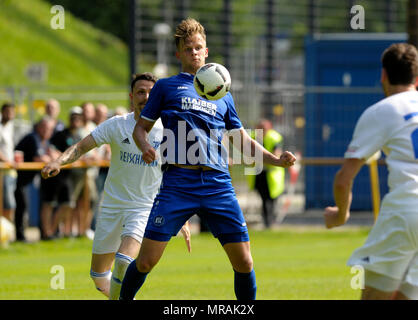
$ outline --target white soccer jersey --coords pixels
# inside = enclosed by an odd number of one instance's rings
[[[142,158],[142,153],[133,141],[132,134],[137,121],[134,118],[134,112],[127,114],[113,117],[102,123],[95,129],[91,133],[97,145],[99,146],[106,143],[110,145],[111,149],[111,162],[104,188],[102,207],[104,210],[108,209],[113,210],[118,209],[125,210],[151,209],[152,205],[160,184],[162,175],[160,159],[159,159],[147,165]],[[150,143],[157,151],[161,142],[163,135],[163,126],[159,119],[154,125],[148,137]]]
[[[418,91],[406,91],[386,98],[366,109],[359,119],[355,128],[352,140],[344,156],[346,158],[368,158],[380,149],[385,153],[389,174],[388,179],[389,193],[383,198],[381,212],[418,212]]]

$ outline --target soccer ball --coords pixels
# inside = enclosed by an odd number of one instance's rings
[[[228,70],[223,66],[219,64],[215,63],[207,63],[198,69],[194,78],[194,85],[195,89],[200,96],[208,100],[216,100],[220,99],[226,95],[230,91],[231,83],[231,78]]]

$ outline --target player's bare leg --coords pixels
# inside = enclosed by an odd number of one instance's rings
[[[137,270],[143,273],[147,273],[151,271],[153,267],[157,264],[161,257],[169,241],[160,241],[152,240],[144,237],[139,253],[138,257],[136,261]]]
[[[94,282],[97,289],[101,292],[107,297],[109,297],[110,284],[111,274],[111,268],[115,257],[115,253],[97,254],[92,254],[90,275]]]
[[[121,253],[129,256],[134,258],[138,256],[141,245],[137,240],[133,238],[128,236],[123,236],[121,244],[118,250]]]
[[[362,294],[361,299],[364,300],[411,300],[410,296],[414,297],[418,291],[417,287],[414,286],[404,281],[399,285],[396,280],[392,280],[384,275],[376,274],[370,271],[366,271],[366,280],[369,279],[366,283],[365,289],[362,290]]]
[[[256,284],[255,273],[253,267],[253,261],[250,250],[250,242],[239,242],[237,243],[226,243],[223,247],[228,256],[229,259],[234,270],[234,288],[237,300],[254,300],[256,297]]]
[[[122,283],[126,270],[131,262],[138,256],[140,248],[140,242],[133,238],[129,236],[123,236],[121,244],[115,256],[115,263],[110,284],[109,300],[118,300]]]
[[[361,300],[391,300],[394,295],[394,292],[387,292],[376,289],[371,287],[365,286],[365,287],[362,291]]]
[[[96,254],[92,253],[91,270],[91,276],[98,290],[111,299],[118,299],[119,295],[121,282],[128,266],[131,261],[133,261],[133,257],[138,255],[140,244],[137,240],[127,236],[128,237],[123,237],[120,247],[117,253]],[[115,266],[112,274],[110,271],[114,261],[115,261]],[[114,277],[117,281],[113,280]]]
[[[253,261],[250,250],[250,242],[239,242],[237,243],[226,243],[223,247],[235,271],[243,273],[248,273],[252,271],[253,267]]]
[[[401,292],[400,291],[396,291],[393,295],[392,299],[395,300],[410,300],[410,298],[405,295]]]
[[[129,265],[124,278],[123,281],[120,294],[120,299],[125,300],[133,300],[137,292],[141,287],[146,279],[147,275],[158,262],[160,259],[167,245],[168,241],[157,241],[146,238],[144,238],[141,246],[139,254],[137,259]]]
[[[413,285],[405,281],[403,281],[396,292],[394,294],[392,298],[394,300],[418,300],[418,286]]]

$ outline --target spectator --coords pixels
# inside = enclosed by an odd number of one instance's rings
[[[262,216],[264,227],[269,229],[276,221],[276,205],[278,197],[283,193],[285,184],[285,172],[284,168],[275,166],[265,165],[263,168],[262,172],[255,176],[251,175],[247,176],[248,178],[250,189],[256,189],[260,196],[262,201]],[[267,119],[261,119],[257,125],[256,129],[263,129],[263,134],[262,143],[263,147],[274,155],[279,156],[282,152],[283,137],[275,129],[274,131],[271,121]]]
[[[96,184],[96,179],[98,175],[98,167],[92,167],[87,169],[87,183],[88,189],[83,191],[80,198],[78,200],[75,213],[78,218],[78,222],[79,236],[87,235],[91,240],[93,237],[91,226],[93,217],[93,213],[91,209],[95,207],[98,199]],[[80,130],[81,139],[87,136],[97,127],[93,120],[95,119],[95,109],[93,103],[89,102],[84,102],[81,107],[83,111],[84,121],[84,125]],[[97,149],[89,151],[85,156],[84,159],[94,161],[99,160],[99,155]]]
[[[50,99],[46,102],[45,109],[45,113],[55,121],[54,131],[54,135],[57,132],[64,130],[65,126],[63,122],[57,118],[60,112],[60,103],[55,99]]]
[[[95,112],[94,122],[96,125],[96,126],[108,119],[108,108],[105,104],[101,103],[100,103],[96,105]]]
[[[0,135],[0,162],[14,162],[14,127],[13,120],[15,116],[14,104],[6,102],[2,105],[1,110]],[[8,169],[3,171],[3,216],[10,221],[14,221],[14,211],[16,207],[14,193],[16,186],[17,171],[13,169]]]
[[[70,237],[72,234],[72,212],[75,207],[76,201],[79,196],[84,185],[84,170],[77,169],[63,170],[61,175],[42,181],[43,187],[41,217],[43,217],[43,229],[45,232],[44,240],[52,239],[59,228],[61,221],[64,224],[62,232],[65,237]],[[69,127],[63,130],[58,132],[53,135],[50,141],[51,145],[60,152],[64,152],[67,148],[81,140],[78,130],[83,126],[84,120],[81,107],[75,106],[70,111]],[[55,206],[57,206],[57,212],[52,216],[52,213]]]
[[[114,116],[120,115],[124,115],[124,114],[128,113],[128,111],[125,107],[121,106],[120,106],[116,107],[116,108],[114,112]]]
[[[98,198],[95,204],[93,218],[91,227],[94,231],[95,227],[95,218],[97,217],[99,206],[100,201],[101,201],[104,188],[104,185],[109,169],[108,167],[100,167],[97,178],[95,180]],[[104,104],[100,103],[96,105],[95,116],[95,121],[94,121],[97,126],[101,123],[108,119],[108,107]],[[104,144],[97,149],[98,158],[101,160],[109,160],[110,162],[111,156],[111,150],[109,144]]]
[[[95,115],[95,108],[92,102],[84,102],[81,106],[81,107],[83,111],[84,120],[85,122],[83,127],[81,130],[83,137],[87,136],[90,132],[96,128],[96,124],[94,123]]]
[[[48,116],[44,116],[34,127],[34,131],[24,136],[16,146],[15,150],[22,151],[24,156],[24,162],[48,162],[56,158],[59,154],[50,149],[49,142],[53,132],[55,124],[54,120]],[[18,171],[17,180],[17,184],[15,192],[16,208],[15,216],[16,236],[16,241],[26,241],[24,234],[24,225],[23,220],[24,214],[27,208],[26,201],[24,195],[24,188],[30,184],[39,172],[36,170],[29,170],[27,171]],[[41,236],[43,236],[43,231],[41,227]],[[42,183],[41,185],[41,195],[42,193]]]

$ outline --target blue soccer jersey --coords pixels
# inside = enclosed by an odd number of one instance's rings
[[[225,130],[232,130],[241,128],[242,124],[236,112],[232,96],[229,92],[224,98],[214,101],[207,100],[199,96],[195,90],[193,84],[194,75],[183,72],[175,76],[158,80],[151,91],[147,104],[141,113],[141,117],[147,120],[154,121],[161,117],[165,132],[161,150],[163,157],[163,163],[194,165],[204,165],[223,172],[228,172],[228,157],[226,149],[221,143]]]
[[[204,99],[197,94],[193,86],[194,75],[186,73],[182,73],[172,77],[158,80],[151,91],[148,101],[141,114],[142,118],[152,121],[161,118],[164,128],[164,137],[160,147],[162,154],[162,163],[206,166],[216,170],[193,170],[169,166],[164,169],[160,190],[155,199],[147,225],[144,237],[159,241],[168,241],[192,215],[197,214],[205,221],[212,232],[223,243],[249,241],[248,232],[244,217],[237,200],[228,170],[228,156],[222,142],[224,131],[238,129],[242,126],[235,109],[232,97],[229,93],[223,98],[215,101],[211,101]]]

